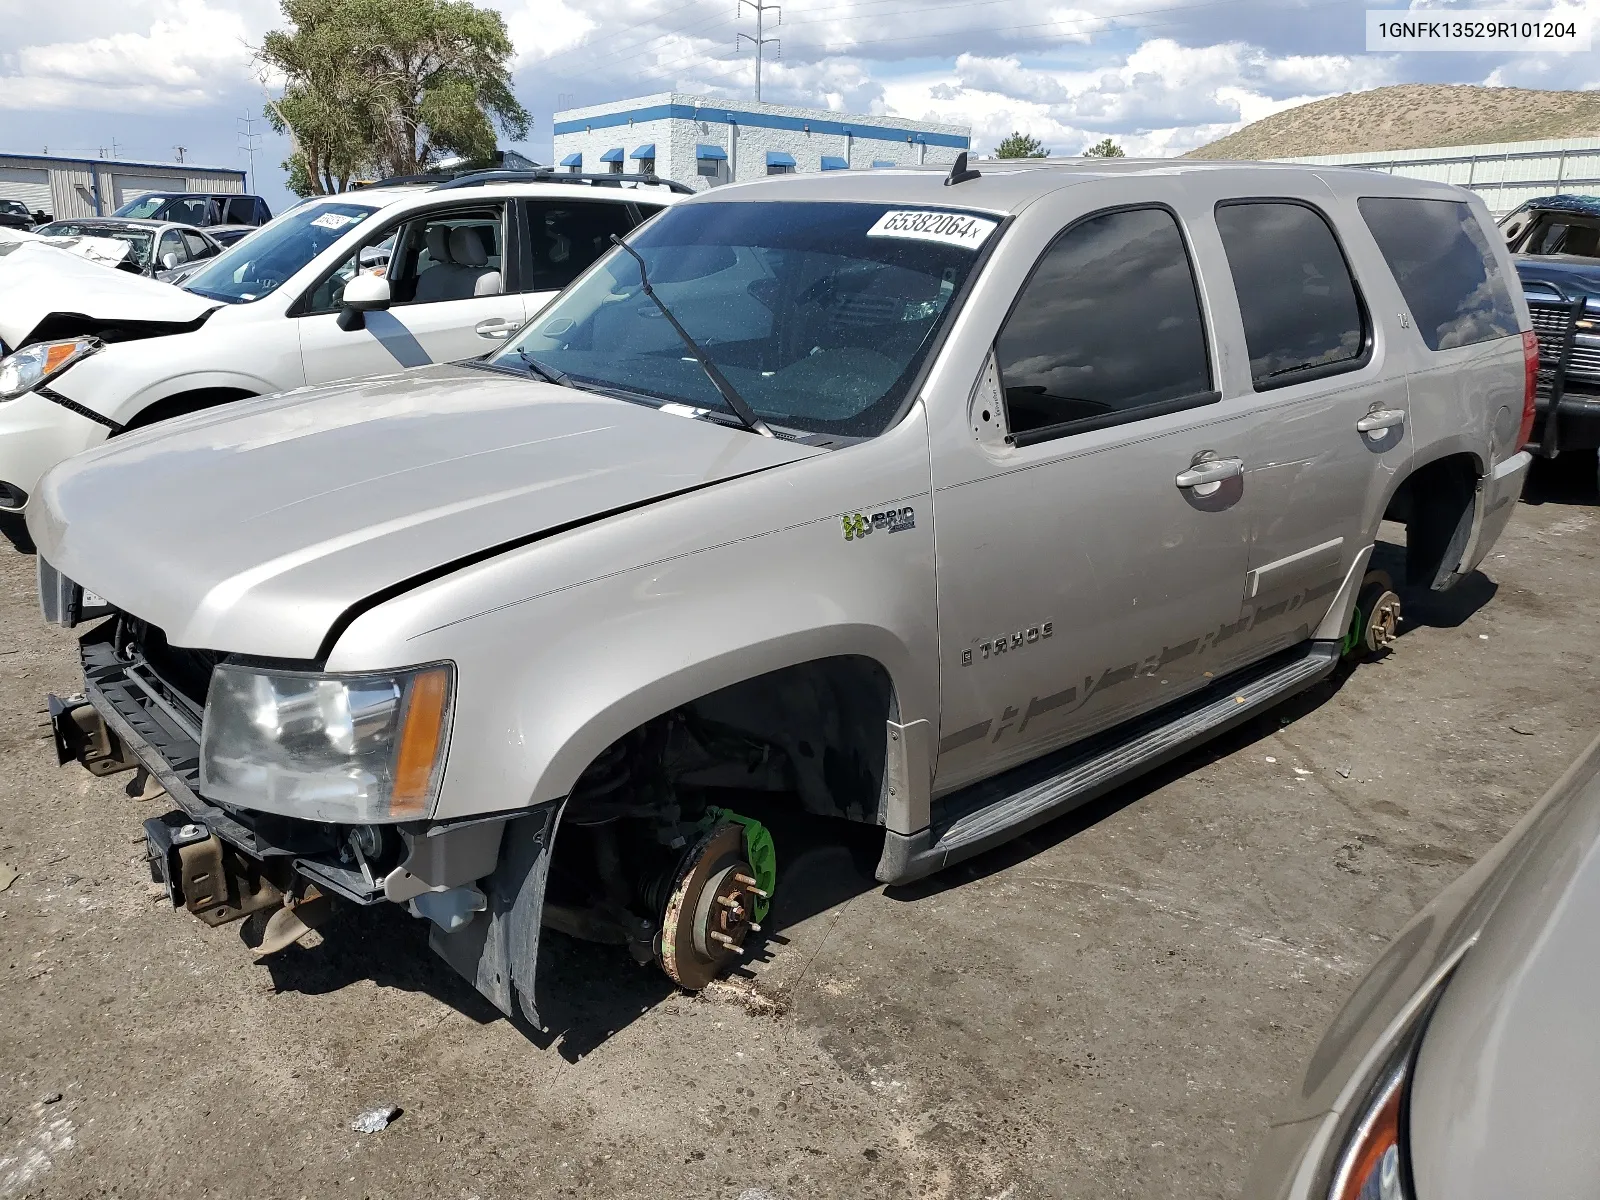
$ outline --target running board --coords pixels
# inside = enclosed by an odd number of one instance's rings
[[[888,831],[876,876],[881,883],[899,884],[918,879],[994,847],[1097,798],[1134,777],[1166,763],[1198,743],[1234,727],[1331,674],[1341,657],[1338,642],[1314,641],[1208,687],[1198,695],[1159,711],[1110,734],[1061,750],[935,801],[932,825],[910,836]]]

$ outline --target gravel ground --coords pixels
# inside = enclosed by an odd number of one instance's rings
[[[722,1199],[1236,1196],[1268,1117],[1354,982],[1409,916],[1508,829],[1592,736],[1597,699],[1595,562],[1600,543],[1590,472],[1544,473],[1482,571],[1441,603],[1409,603],[1406,633],[1388,658],[1362,666],[1100,804],[918,887],[884,892],[860,874],[871,844],[815,845],[791,857],[776,934],[746,976],[691,998],[615,951],[563,943],[558,956],[567,1004],[552,1035],[532,1035],[500,1017],[426,951],[423,925],[393,910],[350,914],[274,960],[254,962],[234,926],[212,929],[150,897],[139,823],[167,806],[127,794],[129,779],[57,767],[35,716],[45,693],[77,690],[73,639],[37,618],[31,558],[0,543],[0,865],[0,941],[0,1196],[707,1197]],[[383,1132],[353,1133],[351,1119],[378,1103],[403,1110]]]

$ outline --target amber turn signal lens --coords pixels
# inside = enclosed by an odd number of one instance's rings
[[[1400,1148],[1400,1110],[1406,1072],[1399,1069],[1389,1080],[1369,1110],[1347,1148],[1333,1187],[1329,1194],[1330,1200],[1405,1200],[1407,1194],[1401,1175]]]
[[[390,810],[394,816],[420,816],[425,813],[433,774],[443,739],[445,719],[450,690],[450,678],[448,668],[436,668],[417,675],[409,687],[396,763]]]

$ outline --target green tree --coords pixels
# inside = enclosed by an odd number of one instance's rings
[[[1109,137],[1107,137],[1083,151],[1083,157],[1113,158],[1126,156],[1124,150]]]
[[[1011,135],[1005,138],[995,150],[995,157],[1003,159],[1034,158],[1048,158],[1049,152],[1039,140],[1030,135],[1014,131]]]
[[[292,28],[267,34],[257,58],[268,75],[282,79],[283,95],[268,105],[268,120],[296,143],[289,169],[292,183],[303,182],[315,192],[341,191],[361,173],[410,174],[425,170],[432,158],[446,153],[487,160],[496,146],[495,125],[515,141],[527,136],[531,118],[512,92],[509,62],[515,52],[500,14],[476,8],[469,0],[282,0],[282,11]]]

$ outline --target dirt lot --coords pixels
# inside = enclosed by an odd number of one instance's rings
[[[56,765],[34,717],[45,691],[77,688],[72,640],[38,621],[31,560],[0,543],[0,859],[22,872],[0,897],[0,1196],[709,1197],[724,1199],[1236,1196],[1265,1123],[1354,981],[1411,913],[1499,838],[1593,734],[1600,695],[1595,653],[1600,522],[1589,475],[1541,481],[1480,575],[1432,608],[1416,604],[1398,649],[1101,804],[918,888],[886,894],[856,874],[870,847],[807,849],[784,886],[791,916],[748,978],[690,998],[613,951],[572,946],[561,955],[572,1001],[554,1035],[530,1037],[496,1014],[426,952],[422,924],[394,911],[356,913],[270,963],[254,962],[233,927],[211,930],[149,896],[138,826],[165,805],[125,795],[128,774],[103,780]],[[404,1109],[387,1131],[358,1135],[349,1121],[378,1102]]]

